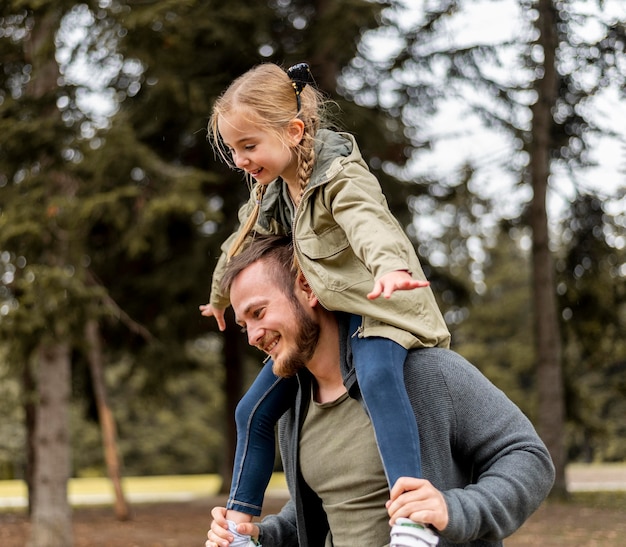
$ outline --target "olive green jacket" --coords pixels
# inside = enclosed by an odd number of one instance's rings
[[[316,137],[316,161],[311,177],[296,211],[288,195],[286,184],[280,179],[273,181],[267,188],[255,230],[259,232],[286,235],[293,232],[296,256],[306,278],[321,304],[327,309],[349,312],[364,317],[360,336],[381,336],[392,339],[406,347],[449,347],[450,335],[430,287],[394,292],[391,298],[368,299],[367,295],[373,288],[376,279],[391,271],[408,270],[415,279],[426,279],[413,246],[397,220],[390,211],[378,180],[369,170],[352,135],[320,129]],[[222,246],[223,253],[214,271],[210,302],[214,307],[225,308],[229,303],[228,296],[221,292],[219,286],[226,262],[225,254],[236,237],[236,232]],[[238,212],[242,225],[255,205],[254,188],[250,199]]]

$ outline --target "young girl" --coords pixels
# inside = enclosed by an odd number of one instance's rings
[[[251,233],[293,234],[296,261],[322,306],[355,314],[352,349],[359,388],[371,420],[390,489],[400,476],[422,477],[418,430],[404,385],[403,367],[408,347],[449,346],[450,335],[411,243],[390,210],[377,180],[370,172],[352,136],[322,128],[324,104],[321,94],[313,87],[309,67],[302,62],[286,71],[270,63],[259,65],[235,80],[215,103],[208,128],[211,142],[224,161],[243,172],[251,183],[251,199],[239,212],[241,227],[222,245],[223,253],[214,271],[210,303],[200,307],[203,316],[214,316],[221,331],[225,329],[224,310],[229,304],[228,296],[220,291],[221,274],[228,259],[239,251]],[[274,425],[293,401],[297,380],[274,376],[271,361],[266,364],[236,409],[237,447],[227,515],[236,539],[230,546],[250,545],[249,537],[239,538],[235,526],[260,514],[263,497],[274,466]]]

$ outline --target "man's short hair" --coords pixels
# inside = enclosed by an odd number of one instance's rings
[[[225,294],[229,294],[232,284],[237,276],[247,267],[260,260],[264,261],[270,270],[273,278],[278,286],[288,295],[293,294],[294,286],[298,271],[294,259],[292,237],[271,235],[252,234],[243,251],[229,259],[221,283],[221,289]]]

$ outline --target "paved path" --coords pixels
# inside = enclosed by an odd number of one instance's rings
[[[220,480],[216,475],[201,475],[197,476],[167,477],[130,477],[124,479],[125,493],[130,503],[161,502],[184,502],[216,494],[219,488]],[[626,491],[626,464],[616,464],[588,465],[574,464],[567,467],[566,476],[569,491]],[[69,498],[72,505],[98,505],[109,504],[113,502],[112,490],[109,481],[103,478],[96,479],[71,479],[69,487]],[[26,506],[26,487],[22,481],[0,481],[0,508],[20,508]],[[267,495],[285,497],[287,493],[283,475],[277,472],[273,478]]]
[[[569,491],[626,491],[626,464],[594,464],[590,465],[576,464],[572,464],[567,467],[566,472],[566,479]]]

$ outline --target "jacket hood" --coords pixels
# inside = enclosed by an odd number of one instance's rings
[[[351,134],[345,133],[340,133],[329,130],[323,129],[318,131],[315,140],[315,165],[309,183],[309,187],[316,186],[325,182],[331,178],[342,169],[345,163],[356,159],[360,160],[361,156],[355,141]]]
[[[315,139],[315,164],[307,188],[312,188],[326,183],[342,170],[346,164],[352,161],[362,161],[361,155],[355,140],[349,133],[340,133],[330,130],[322,129],[317,132]],[[290,232],[293,210],[286,186],[282,179],[279,178],[270,183],[263,198],[258,223],[264,230],[270,230],[270,219],[275,219]]]

